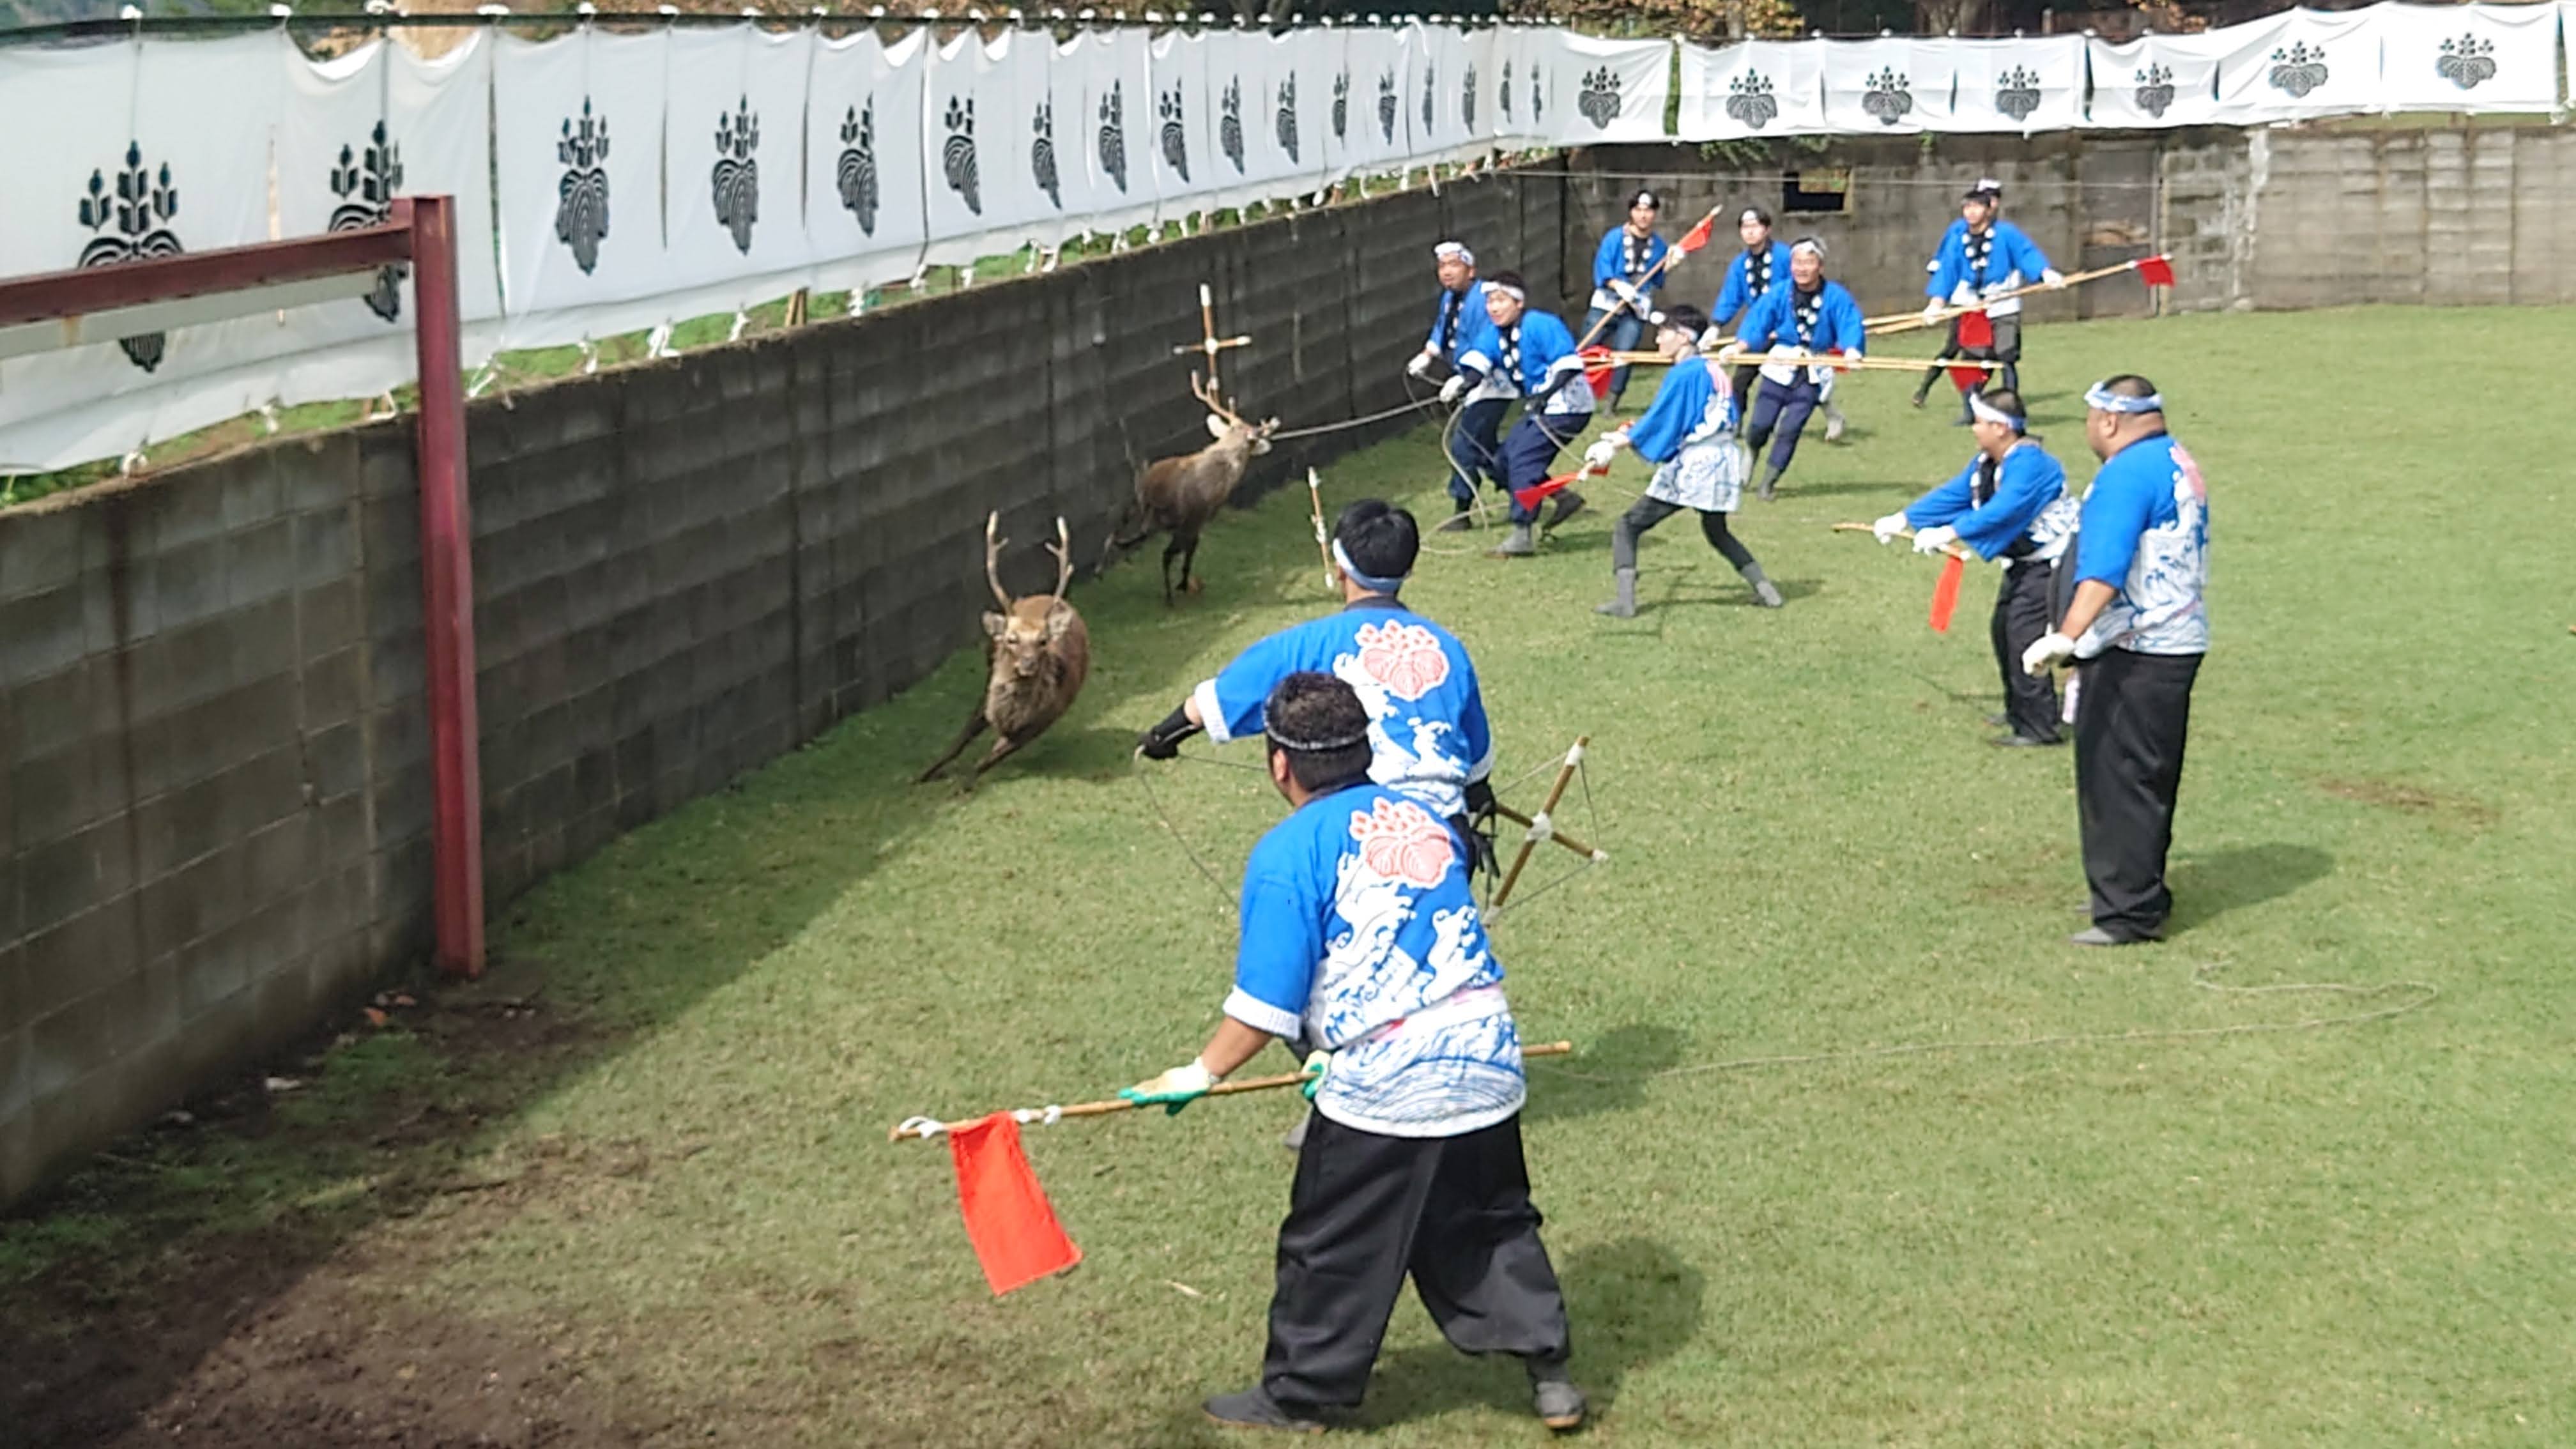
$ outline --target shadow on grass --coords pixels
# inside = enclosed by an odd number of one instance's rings
[[[2275,843],[2257,846],[2235,847],[2175,860],[2168,871],[2168,885],[2176,899],[2172,927],[2183,930],[2206,923],[2234,909],[2261,904],[2289,894],[2333,873],[2336,857],[2324,850],[2301,844]]]
[[[1620,1027],[1595,1042],[1576,1041],[1572,1057],[1544,1058],[1530,1064],[1531,1094],[1523,1114],[1524,1122],[1539,1123],[1626,1111],[1642,1104],[1646,1084],[1643,1078],[1676,1065],[1688,1044],[1688,1034],[1667,1026],[1642,1024]]]

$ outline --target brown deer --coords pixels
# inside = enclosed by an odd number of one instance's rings
[[[1046,731],[1071,705],[1086,680],[1089,661],[1088,631],[1077,610],[1063,597],[1074,571],[1064,519],[1057,518],[1057,541],[1047,547],[1059,564],[1054,594],[1011,599],[998,579],[997,564],[1005,540],[997,538],[998,512],[988,515],[985,555],[986,577],[1002,611],[983,614],[989,674],[983,697],[947,752],[917,777],[916,784],[933,779],[990,725],[998,740],[965,781],[970,790],[981,774]]]
[[[1213,389],[1203,388],[1194,372],[1191,381],[1192,393],[1211,411],[1207,423],[1216,441],[1192,454],[1152,461],[1138,472],[1135,496],[1122,512],[1106,546],[1098,572],[1103,572],[1120,553],[1138,545],[1160,530],[1171,534],[1162,558],[1166,606],[1174,600],[1173,559],[1180,558],[1180,592],[1196,592],[1200,586],[1190,575],[1201,533],[1238,486],[1252,457],[1269,452],[1278,419],[1251,424],[1227,407]]]

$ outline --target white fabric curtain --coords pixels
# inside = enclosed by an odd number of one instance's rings
[[[1820,43],[1755,41],[1714,49],[1687,44],[1680,47],[1681,88],[1678,121],[1678,139],[1694,141],[1818,133],[1825,130],[1822,77],[1825,51]]]
[[[1223,164],[1216,155],[1215,132],[1209,113],[1208,45],[1197,35],[1173,31],[1149,41],[1149,87],[1132,134],[1142,139],[1157,200],[1157,220],[1170,222],[1207,209],[1216,187],[1213,166]]]
[[[1613,41],[1556,30],[1541,32],[1537,47],[1545,109],[1537,124],[1538,133],[1559,145],[1665,139],[1664,117],[1671,94],[1672,42],[1663,40]]]
[[[2376,6],[2381,46],[2380,104],[2383,109],[2479,112],[2547,112],[2559,104],[2558,43],[2560,30],[2558,6],[2519,4],[2413,5]]]
[[[2101,128],[2149,128],[2206,124],[2215,121],[2218,68],[2226,44],[2203,34],[2186,36],[2151,36],[2116,45],[2096,39],[2088,41],[2091,94],[2088,123]]]
[[[1117,232],[1153,221],[1155,214],[1154,150],[1149,44],[1145,34],[1135,29],[1083,33],[1058,51],[1058,63],[1067,69],[1055,89],[1059,106],[1072,104],[1070,126],[1061,110],[1058,117],[1059,164],[1081,166],[1093,204],[1083,223],[1096,231]]]
[[[1826,41],[1822,73],[1827,130],[1843,134],[1904,134],[1950,128],[1956,62],[1950,45],[1943,41],[1897,37],[1858,41]]]
[[[651,326],[667,319],[663,196],[664,116],[670,31],[621,36],[586,28],[544,43],[499,35],[494,56],[495,149],[507,344],[517,348],[557,345]]]
[[[1944,129],[1956,132],[2016,132],[2023,134],[2076,128],[2084,124],[2086,53],[2083,36],[2064,35],[1996,40],[1955,40],[1947,43],[1955,74],[1953,111]]]
[[[1293,180],[1295,191],[1317,191],[1331,176],[1333,87],[1341,72],[1344,50],[1342,33],[1335,29],[1312,28],[1293,31],[1277,39],[1271,65],[1274,109],[1273,140],[1287,160],[1286,177]]]
[[[1467,123],[1468,97],[1479,78],[1474,75],[1467,32],[1455,26],[1428,26],[1417,23],[1406,27],[1415,65],[1406,93],[1405,117],[1410,133],[1409,155],[1417,162],[1446,160],[1471,154],[1484,148]]]
[[[2210,39],[2226,46],[2219,59],[2218,90],[2213,119],[2227,124],[2257,124],[2377,109],[2380,73],[2378,8],[2372,10],[2334,13],[2298,10],[2210,33]]]
[[[1206,111],[1214,118],[1215,144],[1210,163],[1214,188],[1211,204],[1236,208],[1294,189],[1298,163],[1290,159],[1283,135],[1303,140],[1280,122],[1282,69],[1293,76],[1293,63],[1286,46],[1265,33],[1221,32],[1208,34],[1203,41],[1207,58]]]
[[[813,285],[826,290],[857,289],[904,280],[918,271],[926,234],[922,132],[928,35],[916,29],[888,47],[869,31],[816,45],[808,109],[803,220],[813,258]]]
[[[1334,131],[1338,140],[1332,169],[1336,177],[1393,170],[1408,158],[1409,137],[1400,99],[1410,67],[1408,36],[1402,31],[1370,27],[1344,31],[1345,57],[1333,100]]]
[[[929,110],[925,123],[930,262],[950,265],[1015,250],[1030,241],[1051,245],[1066,233],[1061,201],[1064,166],[1053,137],[1052,42],[1036,32],[1005,31],[988,46],[969,29],[936,53],[929,74]]]
[[[808,84],[814,47],[812,31],[774,34],[748,25],[720,30],[674,28],[668,39],[667,244],[662,287],[669,295],[660,321],[680,321],[702,313],[741,308],[783,296],[807,282],[812,255],[803,215]]]

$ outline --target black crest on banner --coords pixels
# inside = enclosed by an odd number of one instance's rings
[[[558,240],[569,248],[578,267],[586,274],[593,273],[610,226],[610,186],[604,163],[609,153],[610,139],[605,114],[594,117],[590,98],[585,95],[579,119],[566,118],[558,144],[558,159],[566,169],[561,179],[555,229]]]
[[[2301,41],[2273,51],[2267,80],[2270,85],[2296,99],[2301,99],[2325,85],[2330,77],[2323,46],[2312,47]]]
[[[974,135],[974,100],[952,95],[945,109],[944,124],[948,134],[942,148],[943,173],[948,184],[963,200],[970,213],[981,216],[980,186]]]
[[[1606,65],[1585,73],[1577,101],[1577,110],[1598,129],[1605,130],[1618,118],[1621,110],[1621,77]]]
[[[1725,114],[1751,129],[1761,130],[1778,115],[1778,106],[1772,80],[1758,71],[1749,71],[1730,79],[1728,97],[1724,104]]]
[[[1910,91],[1910,77],[1895,72],[1892,67],[1885,67],[1867,78],[1863,104],[1864,113],[1878,120],[1882,125],[1893,126],[1913,109],[1914,101]]]
[[[1545,99],[1542,68],[1533,61],[1528,74],[1531,121],[1535,125],[1544,123]]]
[[[397,145],[390,142],[384,121],[377,121],[363,149],[344,144],[327,180],[331,190],[340,200],[329,218],[328,229],[335,232],[362,229],[383,223],[390,214],[392,197],[404,178]],[[409,268],[399,262],[380,269],[374,286],[361,300],[387,324],[399,320],[401,299],[400,284]]]
[[[1297,76],[1292,72],[1279,85],[1276,98],[1276,138],[1281,149],[1292,163],[1300,159],[1299,135],[1296,112],[1297,92]]]
[[[1513,117],[1513,64],[1509,61],[1504,61],[1499,75],[1498,102],[1499,110],[1502,121],[1509,122]]]
[[[1436,65],[1426,59],[1423,69],[1423,84],[1420,107],[1423,128],[1426,135],[1436,132]]]
[[[1245,172],[1245,139],[1241,117],[1242,103],[1240,78],[1229,78],[1220,98],[1219,140],[1221,153],[1227,158],[1239,175]]]
[[[1047,195],[1056,209],[1061,210],[1060,180],[1053,136],[1052,98],[1039,101],[1033,115],[1033,139],[1030,152],[1032,178],[1037,187]]]
[[[1471,63],[1465,70],[1462,85],[1462,118],[1465,127],[1472,133],[1476,125],[1478,97],[1477,92],[1478,74]]]
[[[178,211],[179,195],[167,161],[155,172],[146,167],[138,141],[131,141],[111,194],[102,170],[94,170],[76,212],[81,225],[93,234],[76,259],[81,269],[179,255],[185,249],[170,224]],[[119,345],[133,364],[148,373],[155,370],[166,352],[166,334],[154,332],[121,339]]]
[[[1350,79],[1349,71],[1345,70],[1337,74],[1334,82],[1330,116],[1333,135],[1337,141],[1347,140],[1348,131]]]
[[[2437,74],[2451,81],[2461,90],[2468,90],[2496,76],[2497,68],[2493,55],[2494,43],[2470,33],[2442,41],[2436,64]]]
[[[836,169],[838,192],[843,206],[851,212],[865,235],[873,236],[880,200],[880,179],[874,150],[873,95],[860,107],[849,108],[839,132],[843,147]]]
[[[2171,69],[2159,63],[2152,63],[2135,73],[2136,87],[2132,98],[2139,109],[2156,118],[2161,118],[2172,104],[2176,93]]]
[[[2025,67],[2013,66],[1997,79],[1995,106],[1997,110],[2017,122],[2024,122],[2039,109],[2042,99],[2039,76]]]
[[[743,96],[735,113],[720,113],[715,142],[718,157],[711,172],[712,197],[717,221],[727,229],[739,252],[747,256],[758,215],[759,188],[757,163],[752,154],[759,144],[759,122]]]
[[[1378,111],[1383,141],[1391,145],[1399,108],[1395,73],[1390,69],[1382,74],[1379,90]]]
[[[1159,137],[1162,154],[1166,163],[1181,181],[1188,181],[1184,101],[1181,88],[1176,84],[1170,91],[1158,93]]]
[[[1123,82],[1114,82],[1111,91],[1102,99],[1099,107],[1096,145],[1100,165],[1122,195],[1128,190],[1127,158],[1123,132]]]

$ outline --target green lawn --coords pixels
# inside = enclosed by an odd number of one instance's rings
[[[1791,598],[1766,613],[1682,519],[1648,540],[1640,618],[1604,621],[1610,517],[1644,478],[1633,459],[1537,561],[1431,556],[1408,595],[1475,652],[1511,777],[1588,732],[1592,799],[1560,814],[1615,855],[1496,925],[1525,1037],[1576,1042],[1570,1063],[1533,1067],[1527,1150],[1604,1445],[2567,1443],[2576,1438],[2575,730],[2569,728],[2576,311],[2518,309],[2209,316],[2033,329],[2027,373],[2037,427],[2081,480],[2081,385],[2118,369],[2160,382],[2212,488],[2214,652],[2201,676],[2176,846],[2174,939],[2117,953],[2085,952],[2069,755],[1982,746],[1998,687],[1984,635],[1992,572],[1974,572],[1952,633],[1925,629],[1930,564],[1825,526],[1879,515],[1961,466],[1970,444],[1889,375],[1850,383],[1846,442],[1810,440],[1779,503],[1747,503],[1738,529]],[[540,888],[498,926],[499,993],[541,993],[568,1031],[517,1058],[448,1065],[449,1044],[397,1027],[335,1052],[281,1134],[141,1140],[0,1232],[0,1275],[42,1285],[121,1246],[163,1264],[247,1233],[283,1233],[388,1315],[428,1314],[555,1357],[644,1442],[965,1446],[1215,1443],[1194,1406],[1255,1373],[1293,1103],[1261,1098],[1028,1131],[1029,1153],[1086,1261],[1073,1274],[992,1300],[962,1236],[944,1149],[884,1140],[896,1118],[1095,1097],[1190,1056],[1227,985],[1233,921],[1130,777],[1130,739],[1241,645],[1325,606],[1299,489],[1222,520],[1199,555],[1205,596],[1165,610],[1151,555],[1079,590],[1097,655],[1074,715],[970,794],[903,782],[942,746],[981,683],[974,658]],[[1539,1443],[1515,1368],[1452,1355],[1408,1298],[1361,1424],[1389,1446]],[[2429,1006],[2366,1025],[1689,1070],[1761,1056],[2276,1023],[2397,1005],[2420,996],[2225,995],[2193,984],[2429,983]],[[1227,875],[1279,808],[1254,774],[1179,763],[1152,776],[1177,833]],[[1327,505],[1378,492],[1445,513],[1429,428],[1325,471]],[[400,1103],[430,1103],[447,1131],[368,1133]]]

